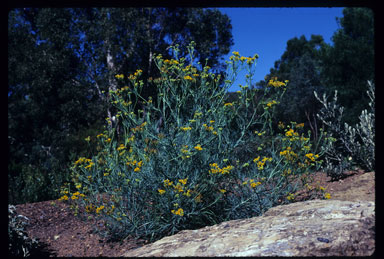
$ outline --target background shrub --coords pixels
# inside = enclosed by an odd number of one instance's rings
[[[372,171],[375,167],[375,115],[374,111],[375,99],[374,93],[375,85],[370,81],[367,82],[369,87],[367,94],[370,100],[370,112],[364,109],[359,117],[360,121],[353,127],[345,123],[342,126],[342,121],[344,108],[337,105],[337,92],[336,90],[332,101],[328,102],[325,93],[321,100],[315,91],[314,93],[316,98],[324,106],[317,115],[320,120],[324,123],[330,136],[333,140],[323,147],[325,151],[325,172],[334,179],[342,177],[344,171],[352,168],[352,166],[359,166],[365,170]]]
[[[21,215],[17,215],[15,206],[11,205],[8,205],[8,247],[8,251],[9,255],[13,256],[22,257],[27,257],[32,255],[36,255],[36,253],[39,249],[39,243],[36,239],[32,239],[28,237],[28,235],[25,231],[25,227],[27,223],[28,218]]]

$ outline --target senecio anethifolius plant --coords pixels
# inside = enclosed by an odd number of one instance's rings
[[[195,229],[229,220],[257,216],[273,206],[291,202],[295,199],[295,192],[304,185],[313,191],[320,190],[309,186],[310,171],[318,168],[321,163],[318,159],[322,154],[313,150],[310,140],[301,131],[303,124],[279,125],[281,132],[276,135],[271,128],[274,109],[284,94],[288,82],[281,82],[274,78],[269,81],[268,86],[262,89],[249,89],[258,56],[243,57],[235,51],[228,62],[228,77],[221,81],[220,76],[211,73],[208,66],[198,68],[194,63],[194,46],[192,42],[189,46],[189,58],[178,58],[178,47],[173,47],[174,59],[163,59],[161,55],[156,56],[155,63],[161,74],[159,78],[147,80],[157,89],[157,100],[143,98],[140,93],[144,83],[139,78],[143,71],[139,70],[128,76],[128,85],[110,92],[111,102],[116,107],[121,135],[117,138],[115,130],[106,131],[96,136],[100,144],[100,152],[90,158],[81,157],[73,165],[73,182],[77,191],[71,194],[64,190],[62,200],[72,200],[84,207],[86,211],[104,219],[111,237],[121,239],[129,235],[154,240],[177,232],[183,229]],[[236,101],[226,102],[226,92],[234,80],[239,68],[247,69],[247,86],[242,86]],[[251,157],[244,157],[237,149],[246,143],[255,143],[258,151]],[[117,80],[124,80],[125,75],[116,75]],[[138,101],[144,105],[136,112]],[[266,146],[265,139],[271,140]],[[235,124],[237,130],[232,130]]]

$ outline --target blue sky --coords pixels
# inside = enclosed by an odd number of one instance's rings
[[[285,50],[287,41],[295,37],[299,37],[303,34],[309,40],[312,34],[317,35],[322,35],[326,43],[332,44],[331,39],[334,33],[339,27],[336,21],[336,17],[343,17],[342,12],[343,8],[305,8],[302,7],[298,8],[217,8],[221,12],[228,15],[231,20],[234,43],[229,54],[224,58],[228,61],[233,51],[238,51],[241,56],[253,56],[256,52],[259,56],[253,82],[257,82],[263,80],[273,66],[275,61],[279,59]],[[239,84],[245,85],[245,72],[239,74],[238,78],[228,91],[235,91],[240,90]]]

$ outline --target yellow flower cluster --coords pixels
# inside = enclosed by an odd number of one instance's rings
[[[269,80],[268,85],[268,86],[272,86],[276,88],[284,86],[286,86],[286,85],[288,82],[288,80],[283,81],[285,82],[277,81],[277,77],[273,77]]]
[[[105,208],[104,205],[99,206],[101,207],[96,208],[96,213],[98,214]]]
[[[97,139],[98,138],[106,137],[107,136],[102,133],[101,133],[97,135]]]
[[[274,101],[276,100],[271,100],[273,101],[267,103],[267,105],[266,103],[267,107],[272,107],[274,105],[278,103],[279,102]]]
[[[188,131],[192,129],[192,128],[188,126],[189,127],[181,127],[179,128],[183,131]]]
[[[258,54],[256,54],[252,57],[248,57],[240,56],[239,52],[235,51],[232,52],[233,56],[230,56],[230,60],[236,61],[240,60],[242,62],[246,61],[249,65],[253,64],[255,60],[259,58]]]
[[[249,185],[253,188],[257,187],[258,186],[262,184],[260,183],[262,182],[258,181],[256,183],[254,179],[250,179],[249,181]],[[243,185],[247,185],[248,183],[248,181],[245,181],[244,180]]]
[[[284,156],[287,160],[292,161],[296,160],[298,156],[297,155],[294,151],[291,150],[291,147],[287,147],[286,150],[284,150],[280,152],[280,156]]]
[[[272,158],[265,157],[264,156],[262,160],[260,160],[260,156],[256,157],[254,160],[253,158],[253,162],[257,164],[258,170],[263,170],[264,168],[264,166],[266,162],[267,161],[271,162],[272,160]]]
[[[259,136],[262,136],[267,132],[265,131],[260,132],[256,130],[256,131],[253,132]]]
[[[143,122],[143,123],[133,128],[131,128],[131,130],[133,133],[143,131],[145,126],[146,126],[147,122]]]
[[[166,59],[165,58],[164,63],[170,65],[176,64],[175,65],[179,64],[180,63],[176,60],[172,59],[170,60]]]
[[[133,74],[129,75],[128,79],[133,80],[134,80],[139,76],[140,76],[143,71],[141,69],[137,69],[139,70],[135,70],[137,71],[132,75]],[[135,85],[136,87],[136,84]]]
[[[81,197],[85,197],[85,195],[81,193],[80,194],[77,190],[77,192],[73,193],[71,197],[72,200],[79,199],[79,195]]]
[[[289,130],[284,134],[288,137],[298,136],[298,133],[296,132],[292,129]]]
[[[93,160],[84,157],[80,157],[77,161],[76,160],[74,164],[76,165],[79,164],[88,163],[92,161]]]
[[[61,201],[64,200],[68,200],[69,199],[67,195],[64,195],[57,200]]]
[[[184,79],[187,80],[193,80],[193,78],[187,75],[188,76],[184,76]]]
[[[204,122],[203,127],[204,127],[206,131],[213,131],[211,132],[215,135],[217,135],[217,131],[215,131],[213,126],[209,126],[205,123]],[[216,121],[211,120],[210,123],[211,124],[212,124]]]
[[[307,158],[314,162],[315,160],[316,159],[320,156],[316,155],[312,154],[314,153],[309,153],[305,155]]]
[[[171,214],[172,213],[176,215],[183,216],[184,214],[184,212],[182,208],[180,208],[176,211],[177,210],[171,210]]]
[[[291,201],[292,200],[296,199],[295,198],[294,194],[290,193],[289,196],[288,194],[286,198]]]
[[[122,74],[118,74],[114,76],[116,77],[114,78],[119,79],[124,79],[124,75]]]
[[[120,144],[118,148],[117,147],[117,151],[124,150],[126,148],[124,144]]]
[[[224,174],[229,174],[231,170],[233,170],[234,167],[230,165],[226,166],[227,167],[220,168],[217,163],[213,163],[209,164],[211,168],[209,171],[209,172],[213,174],[219,173]]]
[[[199,151],[203,150],[203,149],[200,144],[197,145],[193,148],[197,150]]]
[[[188,179],[186,178],[184,179],[179,179],[179,182],[175,185],[173,182],[168,179],[164,180],[163,183],[163,184],[166,190],[169,187],[173,187],[173,189],[176,193],[176,196],[178,196],[178,193],[184,193],[182,194],[190,198],[192,190],[188,189],[186,190],[184,189]],[[160,194],[161,195],[165,193],[167,191],[159,188],[158,191]]]
[[[184,145],[182,149],[181,150],[182,153],[186,155],[181,157],[184,158],[182,159],[189,158],[191,153],[188,148],[188,145]]]
[[[88,164],[84,166],[84,168],[88,169],[92,169],[90,168],[95,165],[94,161],[93,163],[92,160],[84,157],[80,157],[74,164],[75,166],[81,164]]]
[[[125,164],[128,166],[132,168],[134,168],[134,172],[140,172],[142,165],[143,165],[143,161],[142,161],[132,160],[134,161],[129,161]]]

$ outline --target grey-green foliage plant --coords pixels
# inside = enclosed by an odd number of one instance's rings
[[[27,257],[33,255],[33,253],[39,246],[39,242],[35,239],[29,237],[25,230],[25,226],[27,225],[28,218],[22,215],[17,215],[16,209],[14,205],[8,205],[8,234],[9,242],[8,249],[9,255],[13,256],[22,257]]]
[[[344,107],[337,105],[337,90],[336,90],[332,101],[328,102],[325,93],[320,99],[315,91],[314,93],[315,97],[323,106],[317,115],[320,120],[327,126],[330,137],[334,140],[323,147],[325,151],[325,170],[332,178],[336,179],[342,176],[344,171],[351,168],[354,164],[359,166],[366,170],[371,171],[375,169],[375,115],[374,111],[375,99],[374,91],[375,87],[374,83],[368,81],[369,88],[367,94],[370,100],[370,111],[363,110],[359,118],[359,122],[355,126],[351,126],[346,123],[342,124]]]
[[[250,89],[251,82],[257,56],[243,57],[235,51],[228,62],[228,72],[222,87],[219,83],[219,75],[209,72],[210,66],[200,67],[193,62],[194,44],[188,46],[191,58],[178,57],[178,47],[173,47],[175,59],[164,59],[160,54],[154,58],[161,77],[152,79],[157,93],[157,101],[143,98],[140,93],[144,82],[138,79],[142,72],[140,68],[130,76],[118,74],[117,78],[128,77],[130,84],[110,92],[111,102],[116,108],[121,130],[118,138],[114,131],[106,131],[96,136],[100,144],[100,152],[90,158],[80,157],[73,165],[73,184],[78,191],[69,195],[65,189],[62,199],[75,201],[87,211],[105,220],[109,236],[119,239],[132,235],[153,240],[178,232],[183,229],[193,229],[215,224],[228,220],[258,216],[271,207],[293,201],[295,192],[306,183],[308,174],[321,163],[316,159],[322,154],[314,152],[308,137],[301,133],[302,125],[282,126],[285,132],[275,135],[271,126],[275,107],[283,96],[287,84],[273,79],[262,89]],[[226,92],[241,67],[247,69],[247,85],[242,86],[236,101],[228,102],[224,99]],[[255,153],[245,156],[242,148],[248,143],[255,143]],[[138,99],[142,102],[144,108],[135,113]],[[238,130],[232,130],[235,124]]]

